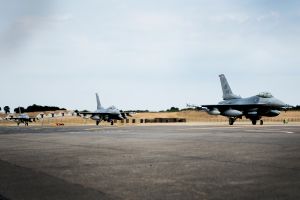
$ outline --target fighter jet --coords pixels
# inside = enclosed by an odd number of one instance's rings
[[[229,118],[229,125],[233,125],[236,119],[239,118],[241,119],[243,115],[244,116],[251,121],[253,125],[256,125],[257,121],[260,120],[260,125],[263,125],[262,117],[274,117],[279,115],[281,110],[286,110],[292,106],[286,104],[272,96],[272,94],[268,92],[262,92],[257,95],[246,98],[243,98],[233,93],[230,87],[224,74],[219,75],[223,93],[223,101],[222,101],[215,105],[210,105],[192,106],[200,109],[205,111],[209,114],[214,115],[220,115],[225,116]]]
[[[107,108],[102,107],[98,94],[96,92],[97,110],[93,112],[78,112],[79,115],[81,115],[85,116],[90,115],[90,118],[96,121],[96,125],[100,125],[99,124],[102,120],[105,121],[110,122],[112,126],[114,124],[114,120],[120,120],[127,119],[127,116],[131,116],[130,113],[126,112],[122,112],[124,111],[118,109],[114,106],[111,106]]]
[[[20,106],[19,109],[19,115],[16,117],[15,117],[12,115],[5,118],[7,120],[12,120],[16,122],[18,126],[22,123],[26,124],[24,125],[27,126],[28,126],[29,122],[35,122],[36,120],[36,118],[30,117],[29,116],[29,115],[25,113],[21,113]]]

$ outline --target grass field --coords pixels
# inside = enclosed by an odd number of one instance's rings
[[[227,122],[228,120],[226,117],[222,116],[216,116],[210,115],[205,112],[201,111],[184,111],[180,112],[174,112],[154,113],[138,113],[133,117],[141,119],[146,118],[158,118],[162,117],[171,118],[183,118],[187,119],[187,122],[223,122],[223,121]],[[274,117],[264,117],[263,120],[267,122],[281,122],[285,119],[289,121],[290,122],[300,122],[300,111],[289,111],[287,112],[281,112],[280,116]],[[239,119],[236,121],[249,121],[248,119],[244,118],[243,119]]]

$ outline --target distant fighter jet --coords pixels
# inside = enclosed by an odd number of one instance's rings
[[[292,106],[288,105],[277,99],[273,97],[271,93],[265,92],[260,93],[254,96],[246,98],[242,98],[239,96],[234,94],[231,89],[226,79],[224,74],[219,75],[221,83],[223,94],[223,101],[222,101],[215,105],[192,106],[190,107],[195,107],[205,111],[209,114],[214,115],[221,115],[225,116],[229,118],[229,125],[233,125],[236,119],[239,118],[241,119],[244,115],[247,119],[251,120],[253,125],[256,125],[258,119],[260,121],[260,125],[263,125],[263,120],[260,119],[264,116],[269,117],[274,117],[279,115],[281,110],[286,110]]]
[[[91,115],[90,118],[96,121],[96,125],[100,125],[99,124],[102,120],[105,121],[112,123],[110,124],[113,125],[114,123],[113,119],[114,120],[120,120],[127,119],[127,116],[131,116],[130,113],[126,112],[124,112],[121,110],[120,110],[113,106],[111,106],[107,108],[102,107],[100,101],[98,94],[96,92],[97,110],[93,112],[78,112],[78,114],[81,114],[85,116],[87,115]]]
[[[12,120],[16,122],[18,126],[22,123],[26,124],[24,125],[27,126],[28,126],[28,123],[31,122],[35,122],[36,120],[36,118],[30,117],[27,115],[29,114],[23,113],[22,114],[19,106],[19,115],[17,117],[11,116],[6,117],[5,119],[8,120]]]

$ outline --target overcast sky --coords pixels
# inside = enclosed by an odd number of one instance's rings
[[[284,0],[155,0],[148,1],[132,0],[113,0],[107,1],[97,0],[73,1],[53,0],[49,1],[31,0],[0,0],[0,40],[1,94],[0,107],[7,105],[13,109],[19,105],[25,107],[33,104],[58,106],[70,109],[85,109],[92,110],[96,109],[95,92],[99,93],[103,106],[114,105],[121,109],[147,109],[157,111],[175,106],[182,108],[188,103],[199,104],[214,104],[223,99],[218,75],[224,72],[234,93],[246,97],[254,95],[262,91],[268,91],[281,100],[292,105],[300,104],[300,54],[300,1]]]

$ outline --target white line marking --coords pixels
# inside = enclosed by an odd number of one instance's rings
[[[294,132],[287,131],[284,133],[288,133],[293,134]]]

